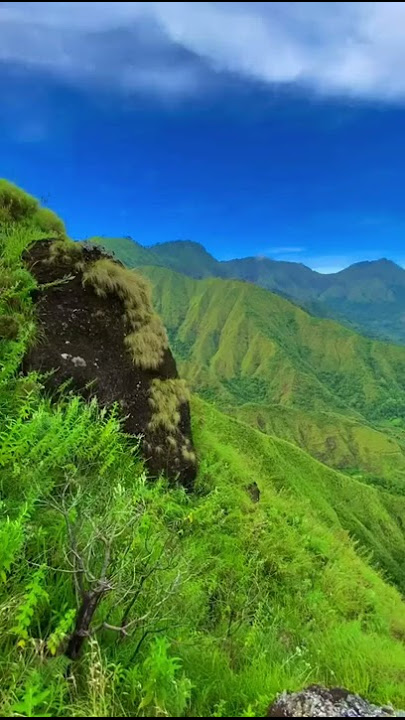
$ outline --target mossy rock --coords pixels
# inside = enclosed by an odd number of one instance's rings
[[[72,243],[42,241],[34,244],[25,258],[28,266],[42,288],[37,294],[37,310],[41,341],[30,350],[24,361],[24,370],[49,374],[45,383],[53,391],[65,383],[86,397],[97,396],[101,404],[108,407],[116,403],[121,406],[125,431],[141,437],[141,445],[145,459],[152,474],[156,476],[162,473],[191,489],[196,473],[196,459],[192,440],[188,396],[184,382],[179,379],[175,361],[169,347],[164,326],[154,311],[148,282],[139,274],[128,270],[103,255],[101,250]]]

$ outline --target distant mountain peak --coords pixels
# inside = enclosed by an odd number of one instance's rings
[[[387,258],[356,263],[336,273],[330,274],[319,273],[298,262],[280,261],[267,257],[259,256],[219,261],[208,252],[202,244],[188,239],[156,244],[150,247],[144,247],[130,240],[102,239],[101,244],[108,249],[114,251],[117,257],[130,267],[153,266],[165,267],[196,279],[212,277],[241,280],[257,285],[285,297],[316,316],[333,318],[373,337],[378,337],[405,344],[405,269]]]

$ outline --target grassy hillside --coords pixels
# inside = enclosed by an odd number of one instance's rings
[[[182,372],[200,395],[229,413],[272,435],[289,439],[319,459],[335,468],[347,470],[370,483],[403,495],[405,487],[405,435],[404,431],[405,369],[405,352],[401,347],[370,340],[330,320],[315,318],[283,298],[246,283],[211,279],[198,281],[165,269],[144,267],[143,271],[153,282],[156,306],[168,329],[172,347]]]
[[[365,552],[371,551],[374,562],[395,582],[405,589],[405,571],[403,565],[405,546],[404,526],[405,516],[405,499],[370,487],[356,480],[326,467],[287,441],[265,435],[238,421],[229,418],[197,398],[194,402],[194,415],[201,418],[202,434],[208,433],[211,444],[220,446],[225,457],[238,468],[241,476],[257,483],[260,490],[265,494],[270,489],[289,494],[293,504],[297,501],[307,503],[318,517],[331,528],[342,528],[356,539]]]
[[[137,439],[123,434],[117,409],[101,410],[94,401],[88,406],[65,388],[53,402],[44,393],[40,376],[19,374],[20,363],[29,345],[38,341],[32,292],[36,282],[22,266],[21,254],[38,233],[24,225],[0,227],[0,329],[0,612],[3,626],[0,640],[1,712],[4,717],[227,717],[263,716],[277,693],[314,683],[347,686],[376,702],[404,706],[405,612],[399,593],[386,579],[404,584],[404,501],[325,467],[289,442],[267,436],[223,414],[197,397],[192,403],[194,434],[200,469],[195,493],[148,477],[139,457]],[[84,607],[97,598],[96,610],[85,636],[74,635]],[[173,317],[193,299],[193,281],[188,281],[172,310]],[[72,647],[80,641],[80,651],[72,657]]]
[[[249,402],[262,404],[277,403],[291,407],[341,413],[371,419],[405,417],[405,352],[402,347],[370,340],[330,320],[315,318],[283,298],[247,283],[210,279],[199,281],[159,268],[144,268],[154,287],[156,305],[171,335],[172,344],[184,372],[194,387],[208,398],[212,396],[229,403],[239,405]]]
[[[107,248],[116,252],[118,258],[130,267],[149,265],[163,266],[195,278],[218,277],[248,281],[288,298],[319,317],[331,317],[367,335],[400,343],[405,343],[405,270],[389,260],[357,263],[338,273],[327,275],[316,272],[300,263],[278,261],[261,257],[251,257],[225,261],[217,261],[200,244],[187,241],[179,241],[159,244],[146,249],[128,239],[103,238],[99,241]]]
[[[357,419],[346,417],[338,413],[316,412],[278,405],[263,405],[248,403],[242,406],[229,406],[225,408],[227,413],[270,435],[287,440],[305,449],[315,458],[335,468],[350,471],[353,476],[372,484],[405,496],[405,457],[403,432],[396,438],[390,428],[385,430],[373,428]]]
[[[202,464],[197,495],[188,496],[163,484],[150,483],[115,421],[71,398],[52,407],[32,389],[28,402],[23,385],[18,385],[20,401],[2,415],[3,445],[0,473],[4,516],[1,522],[3,584],[0,588],[3,630],[0,646],[2,674],[1,712],[6,716],[49,714],[59,716],[260,716],[281,688],[296,689],[313,682],[348,686],[380,703],[391,701],[401,707],[405,700],[403,680],[405,624],[403,606],[397,592],[380,578],[344,530],[353,522],[375,546],[384,541],[380,562],[395,561],[397,531],[378,493],[331,471],[283,441],[274,441],[224,416],[197,400],[194,404],[195,437]],[[113,586],[102,598],[88,639],[78,660],[72,663],[62,653],[74,625],[79,600],[74,596],[69,533],[74,528],[75,552],[86,558],[86,587],[92,588],[105,560],[105,542],[111,553],[105,574]],[[260,486],[260,500],[256,503],[249,494],[252,482]],[[128,611],[125,636],[116,632]],[[10,391],[1,384],[2,408]]]

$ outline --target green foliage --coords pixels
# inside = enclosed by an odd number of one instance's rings
[[[270,439],[194,401],[195,439],[203,460],[196,496],[145,481],[143,470],[114,418],[72,397],[56,406],[38,399],[30,409],[23,403],[2,422],[0,485],[8,519],[19,527],[0,598],[3,632],[0,644],[0,665],[3,678],[1,709],[6,716],[15,713],[67,716],[242,716],[261,715],[280,689],[296,689],[310,682],[348,685],[377,701],[403,704],[405,698],[400,680],[405,656],[398,638],[404,635],[403,608],[398,594],[375,573],[343,530],[348,509],[363,521],[361,506],[370,514],[372,491],[367,498],[357,483],[324,468],[288,444]],[[113,539],[109,569],[114,587],[103,599],[93,623],[94,634],[70,672],[69,693],[59,661],[76,616],[76,602],[64,506],[76,539],[76,551],[95,578],[103,561],[105,538]],[[261,501],[253,505],[247,490],[253,478],[260,484]],[[119,627],[125,614],[126,637],[107,627]],[[360,495],[355,505],[351,488]]]
[[[312,682],[349,687],[378,703],[405,704],[404,605],[398,592],[390,582],[403,583],[403,500],[328,468],[291,443],[265,435],[193,398],[194,438],[201,460],[195,494],[148,479],[134,438],[123,435],[117,409],[101,410],[95,400],[89,404],[62,389],[57,403],[44,396],[37,376],[21,377],[18,372],[30,336],[35,332],[30,294],[35,284],[20,264],[27,237],[21,234],[14,244],[2,242],[0,316],[18,317],[19,336],[0,343],[0,673],[1,679],[0,712],[4,717],[223,717],[262,716],[278,692],[298,689]],[[210,296],[194,298],[192,280],[183,286],[170,285],[177,301],[170,309],[171,321],[186,311],[188,320],[182,331],[199,354],[196,382],[209,381],[204,365],[219,341],[212,332]],[[102,266],[97,280],[90,274],[100,293],[118,292],[129,314],[128,324],[150,319],[150,300],[145,284],[131,276],[116,278]],[[101,588],[101,596],[86,632],[80,656],[72,663],[64,654],[77,625],[83,600]],[[162,382],[151,397],[171,423],[185,394],[184,384],[168,387]],[[257,320],[257,306],[247,303],[253,354],[264,364],[271,358],[268,344],[264,356],[258,352],[262,317]],[[224,370],[224,382],[208,383],[226,397],[237,387],[224,384],[235,377],[232,366]],[[254,503],[248,489],[255,482],[261,498]],[[207,333],[196,322],[200,314],[207,317]],[[234,297],[232,286],[224,307],[224,318]],[[270,423],[266,402],[262,403],[263,422]],[[240,378],[254,360],[245,357]],[[224,359],[212,359],[217,375]]]
[[[11,222],[23,222],[32,218],[37,210],[38,204],[36,199],[12,183],[4,179],[0,179],[0,223]]]
[[[185,675],[180,673],[182,664],[180,658],[170,656],[170,642],[164,637],[157,637],[152,645],[150,653],[143,664],[142,671],[146,681],[143,687],[142,699],[138,708],[146,717],[163,717],[170,716],[179,717],[183,716],[187,708],[191,693],[191,683]]]
[[[34,618],[34,614],[40,602],[48,600],[48,593],[43,589],[43,584],[46,567],[40,567],[33,575],[26,587],[26,591],[24,595],[21,603],[18,608],[16,616],[16,624],[10,631],[18,637],[18,645],[23,647],[28,637],[28,631]]]
[[[33,221],[38,228],[47,236],[65,238],[66,234],[66,229],[64,223],[57,215],[57,214],[48,208],[39,207],[36,212]]]
[[[69,609],[61,615],[57,625],[56,625],[55,629],[49,636],[47,642],[47,647],[51,655],[55,656],[60,649],[65,640],[72,631],[76,614],[76,609]]]
[[[0,179],[0,226],[17,224],[28,227],[49,237],[65,237],[66,233],[65,227],[63,221],[51,210],[47,208],[41,207],[36,199],[12,183],[4,179]]]
[[[139,274],[125,269],[113,261],[104,258],[87,267],[83,275],[83,284],[91,285],[99,296],[104,297],[110,294],[117,295],[123,303],[125,312],[125,318],[129,328],[125,341],[135,364],[144,369],[156,369],[162,363],[164,352],[168,346],[167,335],[161,320],[153,311],[150,289],[146,280]]]
[[[41,681],[41,677],[39,673],[34,671],[27,680],[20,700],[14,703],[11,707],[12,716],[23,717],[51,717],[50,713],[40,712],[46,705],[50,695],[50,691],[44,687]]]

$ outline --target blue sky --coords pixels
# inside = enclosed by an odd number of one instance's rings
[[[359,260],[389,257],[405,265],[403,242],[405,226],[405,45],[403,38],[405,3],[0,3],[0,173],[41,197],[64,217],[73,238],[100,235],[130,235],[144,244],[181,238],[201,242],[218,258],[263,255],[302,262],[322,271],[333,271]]]

